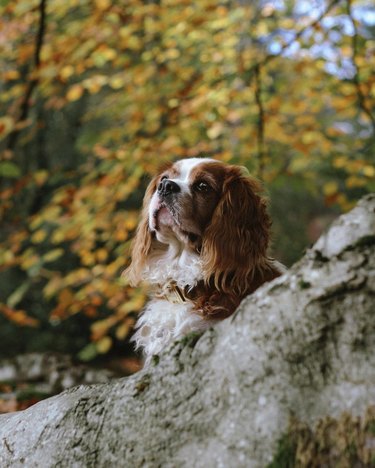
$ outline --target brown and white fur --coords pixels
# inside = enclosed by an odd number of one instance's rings
[[[179,339],[190,332],[203,330],[232,314],[245,296],[251,293],[264,283],[281,275],[282,266],[267,256],[269,238],[270,220],[266,211],[266,202],[261,196],[261,185],[247,174],[242,167],[229,165],[210,159],[191,158],[182,160],[168,166],[150,182],[145,195],[142,215],[132,248],[132,261],[126,272],[133,286],[144,280],[153,288],[155,296],[148,304],[137,322],[134,338],[137,348],[142,347],[146,356],[146,363],[174,340]],[[182,297],[182,301],[174,301],[162,291],[172,283]]]

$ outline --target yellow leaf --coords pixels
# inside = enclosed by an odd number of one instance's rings
[[[7,116],[3,116],[5,117],[0,117],[0,139],[4,138],[5,136],[9,134],[12,129],[13,129],[14,123],[12,118]]]
[[[362,187],[366,184],[366,180],[365,179],[354,176],[349,176],[345,183],[348,188]]]
[[[62,289],[64,290],[60,291],[58,298],[60,307],[64,308],[70,305],[74,300],[74,296],[71,290],[69,289]]]
[[[13,261],[15,257],[12,251],[8,250],[2,250],[1,248],[0,253],[0,263],[3,267],[4,266],[8,263],[12,262]]]
[[[128,334],[130,330],[130,328],[132,324],[133,323],[128,320],[125,320],[121,325],[116,328],[116,338],[120,340],[123,340]]]
[[[333,162],[333,166],[337,168],[344,168],[346,166],[347,162],[347,157],[345,156],[338,156],[340,157],[336,157]]]
[[[118,242],[122,242],[126,240],[128,235],[128,233],[125,229],[119,228],[115,231],[114,237]]]
[[[126,315],[130,312],[132,312],[141,310],[145,303],[146,298],[144,294],[139,294],[133,298],[132,299],[127,301],[119,307],[118,311],[123,315]]]
[[[103,49],[102,53],[104,57],[108,60],[112,60],[116,58],[117,56],[117,51],[111,48],[108,48],[104,50]]]
[[[51,242],[54,244],[58,244],[64,241],[65,239],[65,233],[60,229],[56,229],[53,233],[51,237]]]
[[[323,191],[326,196],[330,196],[338,192],[338,186],[337,182],[333,181],[331,181],[323,185]]]
[[[16,70],[7,70],[3,75],[5,80],[15,80],[19,79],[20,75],[18,71]]]
[[[109,83],[110,87],[114,89],[118,89],[122,88],[125,84],[125,81],[123,77],[119,76],[115,76],[111,78],[110,77]]]
[[[170,60],[177,59],[180,55],[180,51],[177,49],[168,49],[165,54],[165,57],[168,59],[172,59]]]
[[[307,131],[309,132],[305,132],[302,136],[302,142],[305,144],[310,144],[319,141],[321,138],[321,136],[319,132],[313,131]]]
[[[113,276],[117,273],[118,269],[117,263],[113,262],[111,264],[107,265],[106,270],[105,270],[107,275],[109,276]]]
[[[207,134],[210,139],[215,139],[219,137],[223,131],[223,124],[216,122],[209,130],[208,128]]]
[[[363,169],[363,174],[367,177],[371,178],[375,176],[375,168],[374,166],[366,165]]]
[[[83,94],[84,90],[83,86],[76,84],[72,86],[67,93],[66,98],[70,101],[72,102],[77,100],[80,99]]]
[[[29,225],[31,226],[29,227],[33,230],[40,226],[43,222],[43,218],[40,214],[33,216],[32,220]]]
[[[107,334],[109,329],[115,325],[118,322],[119,318],[113,315],[111,315],[105,319],[94,322],[91,326],[92,338],[92,340],[99,342],[103,337],[103,336]]]
[[[352,48],[349,46],[345,46],[341,48],[341,54],[345,57],[351,57],[353,53],[353,52]]]
[[[32,235],[31,240],[34,244],[37,244],[43,242],[47,236],[47,232],[42,229],[41,229],[37,231]]]
[[[64,251],[63,249],[59,248],[58,248],[50,251],[43,255],[43,257],[42,257],[45,262],[52,262],[56,260],[63,255]]]
[[[263,36],[268,34],[268,26],[266,22],[262,21],[256,25],[255,30],[257,36]]]
[[[112,346],[112,340],[110,337],[106,336],[102,338],[95,344],[98,353],[103,354],[107,353]]]
[[[281,20],[283,21],[280,21],[282,28],[289,29],[293,29],[295,26],[294,20],[286,17]]]
[[[93,265],[95,262],[95,258],[91,251],[86,250],[82,250],[80,253],[81,259],[82,264],[88,266]]]
[[[170,108],[174,108],[178,107],[179,103],[179,100],[177,98],[173,98],[168,101],[168,105]]]
[[[132,50],[136,50],[140,49],[141,45],[141,42],[139,38],[133,35],[128,38],[127,44],[126,44],[128,48]]]
[[[38,256],[36,255],[32,255],[30,256],[29,256],[23,260],[22,261],[20,265],[23,270],[28,270],[32,268],[34,266],[38,264],[40,260]]]
[[[57,293],[57,292],[61,287],[62,283],[62,279],[60,277],[56,276],[51,279],[44,288],[43,290],[43,294],[45,298],[49,299],[50,298]]]
[[[300,157],[298,158],[294,158],[291,162],[288,169],[294,173],[297,173],[303,171],[304,171],[309,167],[311,163],[309,159],[307,158]]]
[[[111,5],[111,1],[109,0],[95,0],[95,3],[98,9],[103,10],[104,10],[110,7]]]
[[[102,263],[105,262],[108,256],[108,253],[106,249],[102,248],[96,251],[96,256],[98,261]]]
[[[54,221],[59,215],[61,211],[61,207],[52,205],[53,206],[48,206],[48,204],[46,208],[43,212],[43,220],[51,221],[52,220]]]
[[[72,65],[68,65],[66,66],[65,66],[61,69],[60,74],[61,77],[66,80],[74,74],[74,69]]]
[[[47,170],[40,170],[36,172],[35,172],[33,176],[35,183],[39,186],[43,185],[47,179],[48,179],[49,175]]]

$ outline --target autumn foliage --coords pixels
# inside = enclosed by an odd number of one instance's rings
[[[0,65],[4,79],[0,89],[1,108],[0,121],[0,212],[1,220],[0,245],[0,316],[21,326],[39,327],[42,314],[54,325],[79,314],[85,316],[91,324],[91,340],[81,352],[81,357],[87,359],[108,351],[116,340],[125,340],[145,299],[143,290],[130,288],[121,274],[128,263],[129,246],[137,221],[142,195],[150,175],[164,162],[182,157],[207,156],[245,166],[271,189],[299,181],[304,190],[345,211],[366,191],[374,190],[375,171],[373,163],[375,125],[374,110],[375,27],[369,15],[371,5],[362,0],[321,2],[307,8],[305,2],[251,2],[204,0],[126,1],[92,0],[16,0],[0,3]],[[35,313],[37,303],[41,316]]]

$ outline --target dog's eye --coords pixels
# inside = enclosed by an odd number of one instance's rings
[[[203,181],[199,181],[194,184],[194,189],[200,192],[208,192],[211,188],[209,184],[207,182]]]

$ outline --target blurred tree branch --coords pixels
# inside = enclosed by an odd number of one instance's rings
[[[375,118],[367,104],[366,98],[361,87],[360,76],[359,77],[360,72],[359,67],[357,62],[358,48],[358,29],[352,13],[352,0],[347,0],[346,4],[347,14],[351,22],[353,28],[352,43],[352,56],[351,58],[355,73],[352,79],[352,81],[356,89],[358,104],[360,108],[368,117],[371,123],[372,131],[375,137]]]
[[[257,141],[258,163],[258,177],[262,178],[264,171],[264,167],[265,163],[264,158],[265,157],[264,150],[264,119],[265,115],[264,112],[264,108],[262,99],[261,78],[261,67],[258,63],[254,70],[255,84],[255,98],[258,111],[257,122]]]
[[[40,66],[40,56],[45,34],[46,16],[46,10],[47,0],[41,0],[38,8],[39,12],[39,21],[38,30],[35,41],[34,62],[28,74],[29,78],[28,82],[26,84],[25,93],[21,101],[20,108],[20,112],[18,117],[16,120],[14,130],[9,135],[6,150],[11,151],[13,150],[17,142],[20,132],[19,124],[28,118],[30,107],[30,100],[34,90],[39,82],[39,79],[36,73]]]

